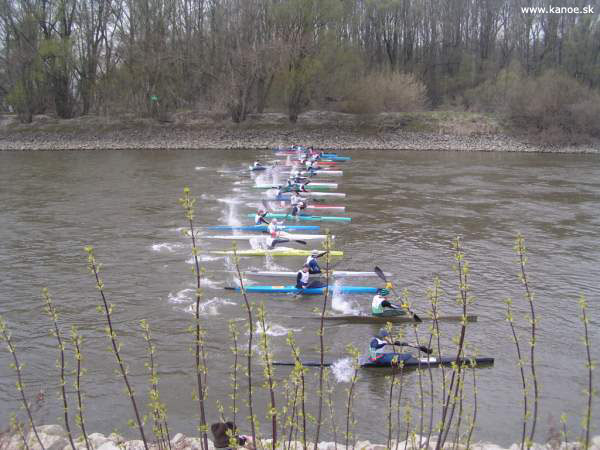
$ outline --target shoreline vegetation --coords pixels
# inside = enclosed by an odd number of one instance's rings
[[[144,446],[142,440],[128,440],[115,432],[107,436],[101,433],[93,433],[88,436],[90,448],[97,450],[143,450]],[[38,426],[38,432],[46,450],[72,450],[68,438],[68,433],[59,425]],[[197,450],[201,448],[200,438],[187,436],[181,433],[176,433],[168,446],[173,450]],[[436,442],[431,440],[428,447],[424,446],[426,437],[422,436],[420,443],[418,436],[413,436],[407,440],[398,442],[392,440],[392,448],[396,448],[409,450],[428,449],[436,449]],[[20,450],[24,447],[22,437],[18,434],[5,433],[0,435],[0,450]],[[574,442],[550,442],[543,444],[532,444],[531,448],[538,450],[576,450],[580,448],[580,443]],[[469,445],[471,450],[515,450],[519,448],[517,443],[505,448],[488,442],[479,442]],[[360,440],[354,445],[354,450],[386,450],[386,445],[373,443],[368,440]],[[340,450],[344,448],[344,444],[327,441],[318,443],[317,450]],[[34,434],[30,433],[27,437],[29,449],[37,450],[41,448]],[[600,450],[600,434],[591,440],[590,450]],[[299,450],[304,448],[302,442],[293,440],[287,448],[291,450]],[[86,445],[83,438],[78,438],[75,444],[76,450],[86,450]],[[447,443],[444,448],[459,450],[464,450],[465,446],[461,444]],[[261,441],[263,448],[270,448],[271,439]],[[213,442],[208,439],[208,450],[215,450]],[[307,448],[314,448],[314,443],[307,442]],[[159,445],[150,445],[150,449],[159,449]]]
[[[31,124],[21,124],[15,115],[9,114],[0,115],[0,150],[53,150],[210,149],[236,150],[241,149],[268,149],[293,142],[309,143],[317,147],[341,150],[390,150],[555,153],[600,153],[600,141],[592,140],[584,144],[550,144],[541,142],[535,135],[517,134],[493,115],[451,111],[429,111],[409,113],[380,113],[366,116],[328,111],[309,111],[299,115],[297,123],[291,124],[284,113],[251,114],[244,123],[238,124],[219,114],[186,112],[175,113],[163,121],[131,115],[116,117],[89,115],[71,119],[61,119],[54,116],[42,115],[36,116]]]

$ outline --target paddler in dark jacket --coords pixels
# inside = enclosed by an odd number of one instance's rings
[[[300,212],[306,208],[306,202],[301,196],[300,198],[299,192],[295,191],[294,191],[291,196],[290,201],[291,202],[292,210],[291,214],[292,216],[296,216],[300,214]]]
[[[319,274],[322,272],[320,267],[316,259],[326,254],[326,252],[320,252],[317,250],[313,250],[310,255],[307,259],[305,264],[308,265],[310,274]]]
[[[385,347],[390,345],[395,346],[399,346],[401,347],[407,343],[397,342],[393,342],[387,330],[382,328],[377,335],[372,338],[369,345],[369,362],[377,364],[389,366],[395,362],[397,363],[401,361],[409,359],[411,357],[410,353],[385,352]]]

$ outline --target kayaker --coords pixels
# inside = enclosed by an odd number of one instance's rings
[[[385,347],[390,345],[395,346],[399,346],[401,347],[408,344],[401,342],[393,342],[387,330],[382,328],[377,335],[372,338],[369,345],[369,362],[381,365],[389,366],[394,363],[394,359],[398,362],[409,359],[412,356],[408,353],[385,352]]]
[[[253,164],[253,169],[261,168],[265,168],[264,167],[260,161],[261,160],[255,160]]]
[[[255,216],[255,225],[259,225],[264,224],[268,225],[270,224],[265,218],[268,212],[264,209],[259,209],[258,213]]]
[[[296,286],[294,286],[298,289],[303,289],[307,287],[309,283],[310,272],[309,271],[309,266],[308,264],[304,264],[302,268],[302,269],[297,272],[296,282]]]
[[[386,288],[382,288],[378,289],[376,294],[372,300],[372,315],[375,316],[398,315],[404,314],[402,307],[391,303],[386,298],[389,294],[388,285],[386,285]]]
[[[278,225],[279,223],[277,219],[272,219],[272,220],[269,224],[267,229],[268,233],[272,236],[277,233],[278,229]]]
[[[301,198],[298,191],[294,191],[291,196],[290,200],[292,208],[291,216],[298,216],[302,210],[303,210],[307,207],[306,202],[302,197]]]
[[[322,273],[321,269],[316,259],[326,254],[326,252],[320,252],[317,250],[313,250],[310,255],[307,259],[305,264],[308,265],[310,274],[318,274]]]

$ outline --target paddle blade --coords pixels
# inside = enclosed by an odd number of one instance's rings
[[[302,240],[297,240],[293,241],[303,245],[307,245],[307,242]]]
[[[387,283],[387,280],[385,275],[381,269],[377,266],[375,266],[374,271],[380,279]]]
[[[232,291],[238,290],[236,289],[238,288],[227,286],[223,288],[226,290],[234,290]]]
[[[433,350],[427,347],[423,346],[419,346],[419,350],[424,353],[429,354],[433,353]]]

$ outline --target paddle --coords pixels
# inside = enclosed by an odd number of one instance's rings
[[[382,279],[387,285],[388,281],[386,277],[382,270],[377,266],[375,266],[374,271],[378,276],[381,280]],[[423,320],[413,311],[407,306],[406,308],[409,313],[412,317],[414,321],[419,323]],[[393,287],[391,289],[395,296],[398,298],[398,296]]]
[[[392,345],[397,346],[403,347],[403,346],[417,349],[424,353],[429,354],[433,353],[432,349],[425,346],[417,346],[409,344],[405,342],[401,342],[397,341],[392,344]]]

